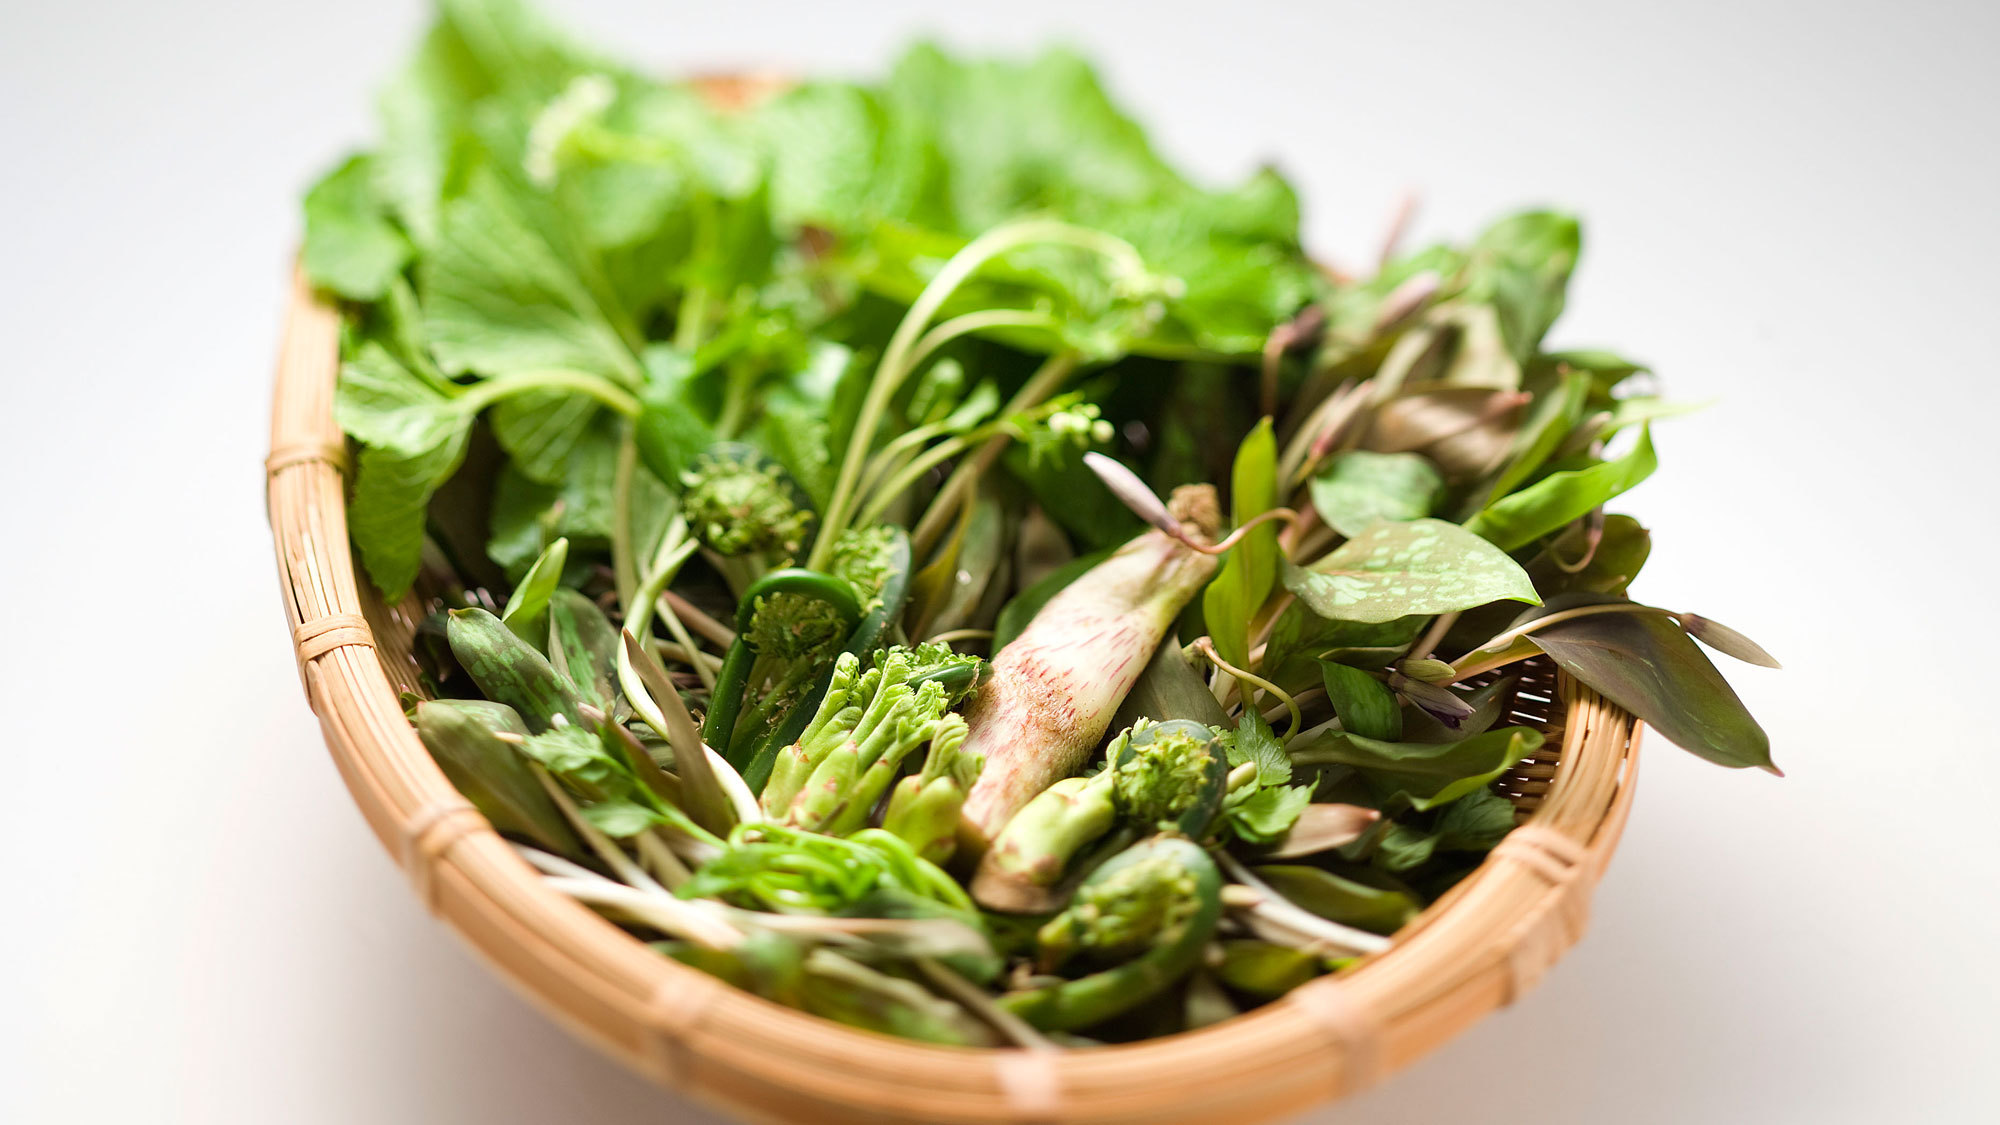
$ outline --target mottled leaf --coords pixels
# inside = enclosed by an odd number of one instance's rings
[[[1345,543],[1308,570],[1287,564],[1284,573],[1285,587],[1323,617],[1363,622],[1384,622],[1410,615],[1447,613],[1508,599],[1537,604],[1539,600],[1525,571],[1502,551],[1455,525],[1432,518],[1400,523],[1381,523]]]
[[[1322,521],[1349,538],[1357,536],[1377,521],[1403,522],[1430,516],[1444,481],[1429,460],[1416,453],[1380,453],[1357,449],[1340,455],[1310,484],[1311,499]]]

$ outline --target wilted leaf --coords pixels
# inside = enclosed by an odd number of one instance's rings
[[[1517,391],[1456,387],[1414,391],[1380,406],[1363,445],[1368,449],[1385,452],[1423,452],[1452,479],[1474,479],[1486,473],[1504,456],[1514,440],[1517,410],[1528,398]]]
[[[1362,806],[1338,803],[1312,803],[1303,809],[1285,837],[1267,854],[1274,859],[1293,858],[1318,853],[1349,844],[1360,838],[1368,829],[1380,820],[1380,811]]]

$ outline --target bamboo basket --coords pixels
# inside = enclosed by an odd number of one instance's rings
[[[561,1024],[642,1074],[749,1121],[807,1123],[1245,1123],[1285,1116],[1373,1084],[1529,990],[1584,930],[1590,897],[1616,846],[1632,800],[1639,728],[1631,716],[1584,686],[1541,667],[1528,676],[1515,715],[1551,732],[1544,751],[1502,780],[1524,818],[1486,862],[1398,934],[1390,950],[1222,1025],[1143,1043],[1063,1052],[934,1047],[857,1031],[756,998],[662,956],[569,898],[549,889],[437,769],[402,713],[398,692],[417,689],[411,646],[421,610],[414,599],[391,607],[357,577],[344,518],[346,442],[332,415],[340,315],[294,276],[276,380],[267,497],[280,577],[303,687],[339,770],[368,823],[411,880],[416,895],[513,986]]]

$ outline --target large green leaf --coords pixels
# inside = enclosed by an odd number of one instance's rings
[[[1545,334],[1564,308],[1567,283],[1581,253],[1581,227],[1573,217],[1545,211],[1521,213],[1499,221],[1483,233],[1471,249],[1471,294],[1494,305],[1506,343],[1518,362],[1525,364],[1534,357]]]
[[[1671,618],[1651,613],[1606,613],[1580,617],[1547,626],[1533,634],[1533,639],[1569,673],[1629,711],[1671,741],[1699,757],[1731,768],[1756,767],[1774,772],[1768,737],[1700,647]],[[1560,606],[1600,603],[1613,599],[1576,595],[1551,604]]]
[[[392,601],[408,590],[419,568],[429,499],[463,461],[473,418],[449,394],[393,358],[385,348],[368,341],[342,369],[336,388],[335,414],[342,427],[363,445],[348,513],[350,535],[372,580]]]
[[[1267,523],[1253,530],[1229,552],[1219,572],[1203,594],[1203,612],[1213,643],[1224,659],[1240,668],[1248,664],[1250,621],[1271,590],[1278,560],[1276,525]],[[1277,446],[1269,418],[1264,418],[1239,446],[1232,478],[1232,520],[1237,526],[1277,505],[1276,476]]]
[[[1416,453],[1384,453],[1356,450],[1341,454],[1311,483],[1310,490],[1315,509],[1326,524],[1348,537],[1358,536],[1376,521],[1408,521],[1430,516],[1444,481],[1431,461]]]
[[[474,172],[466,193],[445,206],[437,246],[420,264],[418,274],[429,339],[442,369],[453,374],[469,372],[487,376],[561,369],[611,376],[635,387],[642,376],[622,311],[584,277],[581,252],[562,236],[563,219],[520,185],[485,168]]]
[[[401,598],[413,582],[420,567],[427,508],[431,495],[456,471],[464,456],[471,426],[467,419],[432,446],[411,452],[388,447],[364,447],[358,460],[356,481],[348,512],[349,534],[360,552],[371,579],[391,602]]]
[[[1646,479],[1658,467],[1649,429],[1642,427],[1637,444],[1623,456],[1585,468],[1555,472],[1523,490],[1495,500],[1465,525],[1468,529],[1510,552],[1580,518]]]
[[[381,298],[413,254],[409,242],[390,219],[385,205],[375,188],[373,160],[367,156],[353,156],[318,182],[304,198],[306,230],[301,260],[312,282],[351,300],[368,301]]]
[[[1388,808],[1406,801],[1411,808],[1425,810],[1445,805],[1487,785],[1514,764],[1534,753],[1544,741],[1541,731],[1526,727],[1505,727],[1447,743],[1379,741],[1341,732],[1328,732],[1290,753],[1294,764],[1344,765],[1362,772]]]
[[[1386,622],[1403,616],[1452,612],[1507,599],[1540,604],[1527,573],[1501,550],[1456,525],[1432,518],[1407,522],[1378,524],[1336,549],[1309,570],[1285,564],[1284,585],[1322,617],[1363,622]]]

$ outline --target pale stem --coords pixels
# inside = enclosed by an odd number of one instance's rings
[[[911,536],[913,559],[924,560],[951,518],[960,494],[989,469],[992,463],[1012,439],[1005,434],[990,439],[970,457],[962,460],[935,497]],[[1061,352],[1049,357],[1000,413],[1002,417],[1018,414],[1037,405],[1059,389],[1080,362],[1080,356],[1073,352]]]
[[[1439,615],[1409,652],[1411,659],[1428,658],[1459,618],[1459,612],[1455,611]]]
[[[996,1004],[990,995],[944,964],[930,957],[921,957],[914,960],[917,967],[932,983],[973,1014],[987,1023],[1018,1047],[1055,1052],[1056,1045],[1019,1017]]]
[[[1261,689],[1281,701],[1289,715],[1288,739],[1297,734],[1303,725],[1302,714],[1295,699],[1289,694],[1272,682],[1229,663],[1220,656],[1215,649],[1211,637],[1202,637],[1196,641],[1194,647],[1204,658],[1221,670],[1235,677],[1243,687],[1246,708],[1249,704],[1249,692],[1252,687]]]
[[[929,638],[926,643],[939,643],[950,644],[962,641],[991,641],[996,633],[991,629],[968,628],[960,628],[939,633]]]
[[[669,589],[660,594],[668,606],[695,632],[719,646],[726,648],[736,640],[736,634],[732,628],[707,614],[678,594]]]

